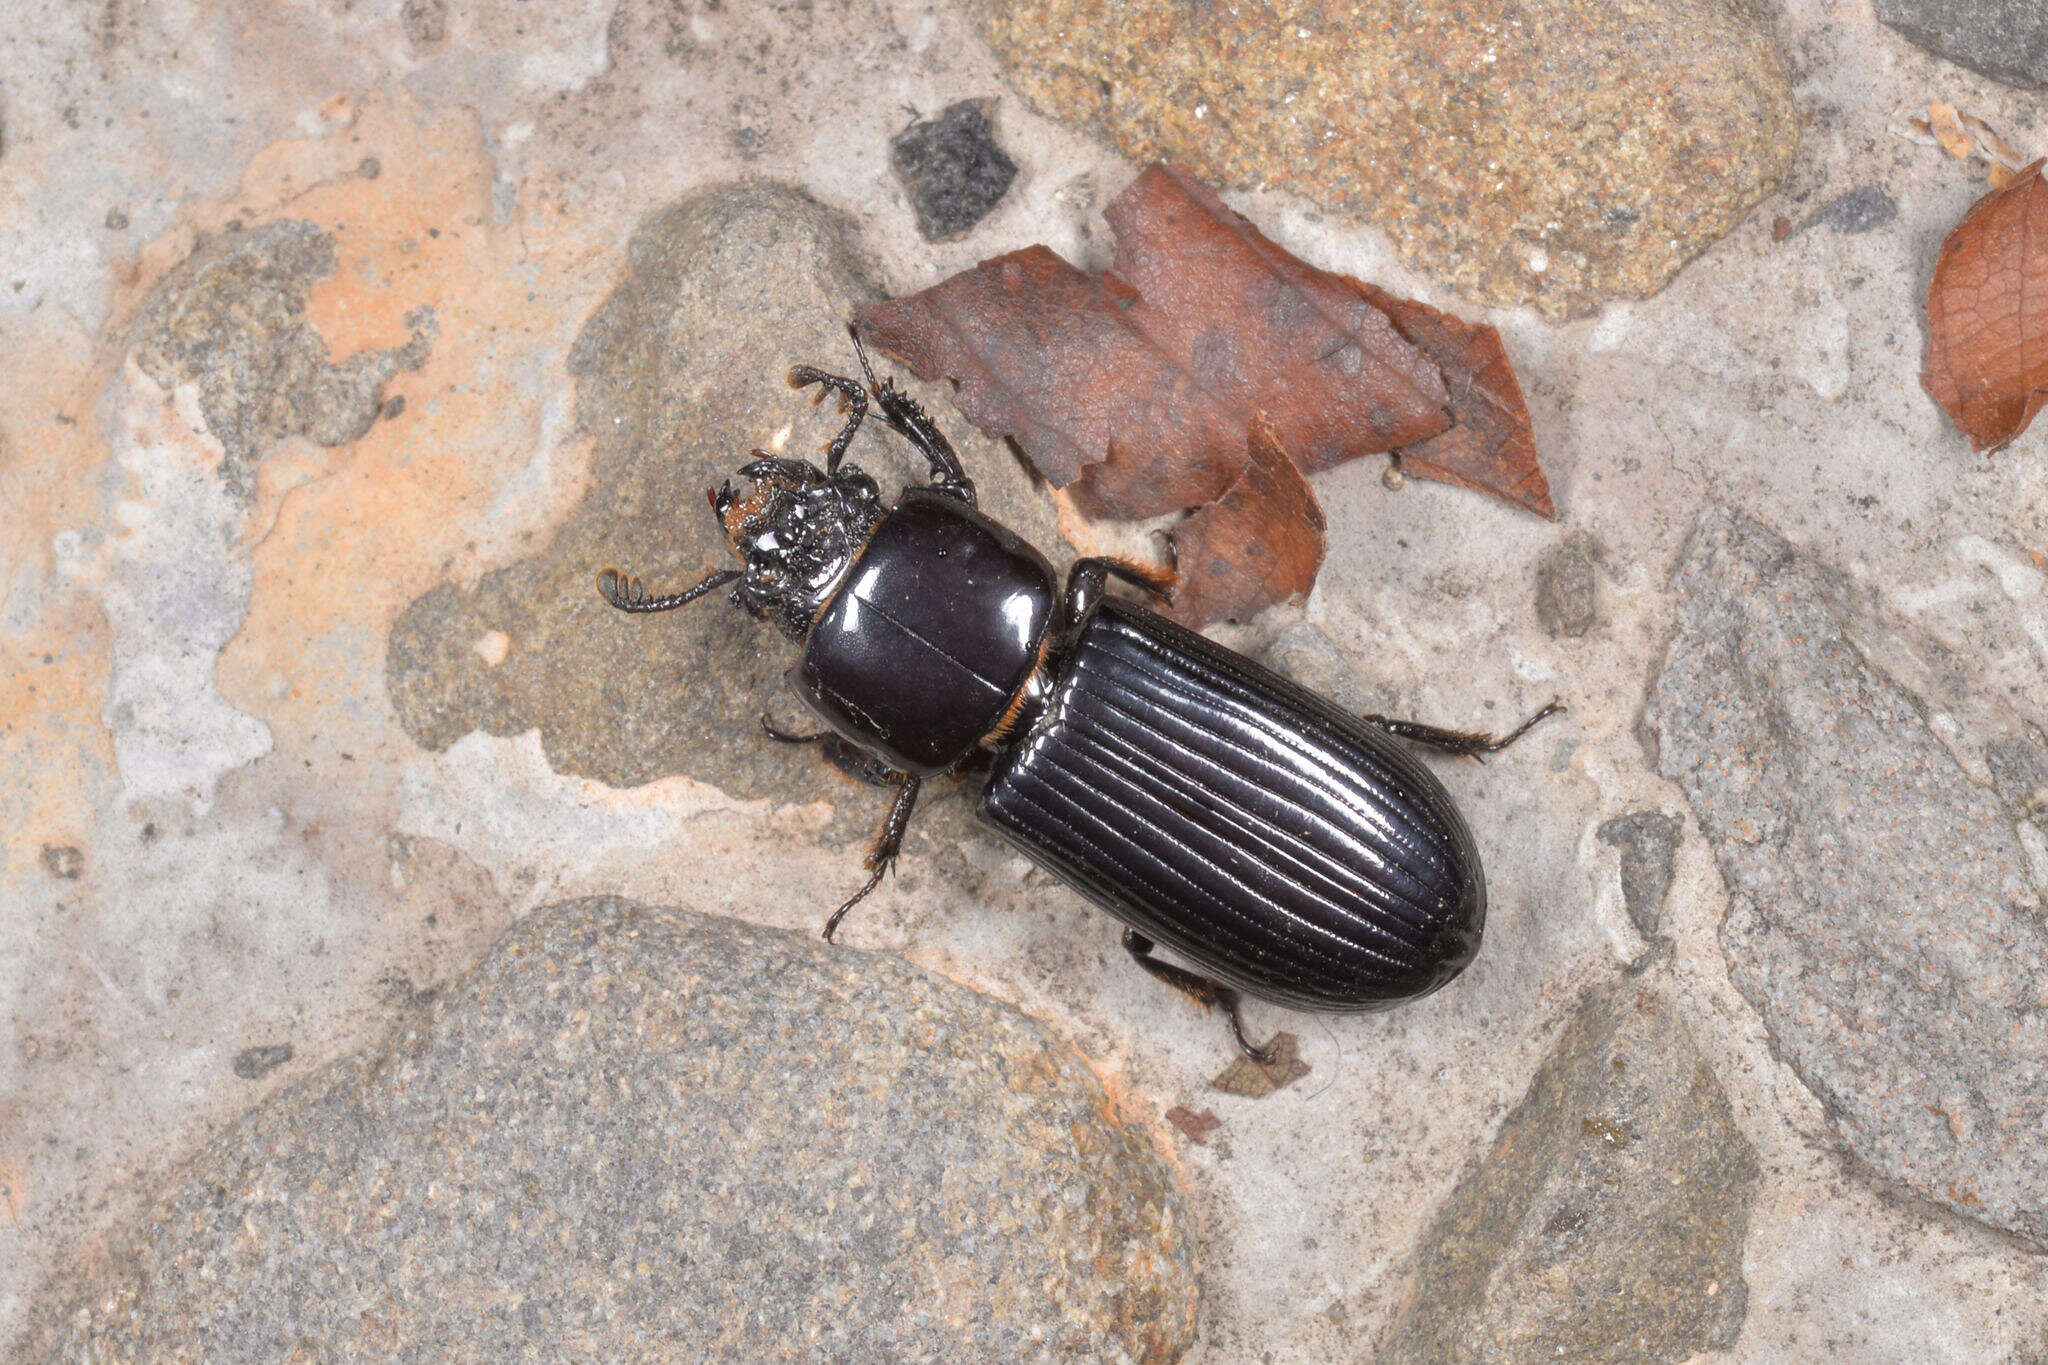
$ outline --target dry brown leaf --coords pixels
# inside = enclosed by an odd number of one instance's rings
[[[1262,1063],[1243,1056],[1235,1058],[1227,1068],[1210,1082],[1211,1089],[1252,1099],[1261,1099],[1309,1074],[1311,1068],[1300,1059],[1298,1037],[1289,1032],[1280,1032],[1268,1044],[1273,1060]]]
[[[1013,439],[1029,463],[1086,518],[1139,520],[1190,509],[1192,518],[1172,532],[1185,557],[1175,616],[1197,625],[1224,615],[1240,618],[1309,590],[1322,554],[1323,519],[1301,476],[1365,454],[1394,450],[1411,473],[1484,491],[1545,516],[1553,513],[1521,395],[1496,333],[1307,265],[1275,245],[1184,170],[1153,165],[1104,210],[1117,236],[1116,271],[1090,276],[1041,246],[990,260],[921,292],[873,306],[856,319],[864,337],[926,379],[951,378],[962,413],[983,430]],[[1253,414],[1267,425],[1254,441]]]
[[[2012,170],[1994,161],[1987,172],[1987,180],[1993,190],[2001,190],[2018,183],[2024,172]]]
[[[1929,340],[1921,382],[1977,450],[1998,449],[2019,435],[2048,400],[2048,186],[2037,160],[2012,185],[1981,197],[1949,233],[1939,253],[1928,295]]]
[[[1550,519],[1556,512],[1536,451],[1533,431],[1519,385],[1494,327],[1466,322],[1415,301],[1397,298],[1369,284],[1353,280],[1351,286],[1390,317],[1399,331],[1442,369],[1449,391],[1454,424],[1442,433],[1397,451],[1406,473],[1485,492]]]
[[[1117,240],[1116,273],[1143,298],[1142,324],[1153,339],[1187,366],[1205,387],[1244,414],[1266,412],[1280,441],[1304,473],[1315,473],[1362,455],[1376,454],[1435,435],[1450,426],[1448,393],[1436,366],[1401,336],[1385,313],[1362,300],[1347,278],[1315,269],[1274,244],[1191,175],[1176,167],[1155,165],[1142,172],[1104,211]]]
[[[1035,469],[1058,489],[1093,471],[1098,475],[1095,497],[1081,499],[1090,514],[1141,518],[1198,505],[1218,497],[1239,478],[1245,456],[1243,419],[1135,328],[1128,314],[1138,303],[1121,282],[1080,272],[1045,246],[1035,246],[981,263],[919,293],[877,304],[858,317],[863,336],[927,380],[946,375],[957,383],[955,403],[975,427],[1014,440]]]
[[[1194,628],[1217,620],[1247,620],[1268,606],[1303,599],[1312,587],[1324,555],[1326,524],[1320,505],[1263,412],[1254,420],[1248,438],[1248,456],[1241,479],[1218,500],[1201,508],[1171,530],[1178,576],[1173,600],[1165,614]]]
[[[1424,438],[1450,425],[1449,398],[1438,370],[1339,277],[1312,269],[1281,250],[1184,173],[1157,165],[1143,172],[1104,212],[1117,233],[1119,274],[1085,275],[1042,246],[995,259],[914,295],[876,305],[859,318],[864,335],[922,377],[954,379],[962,411],[982,429],[1010,437],[1054,487],[1068,487],[1089,515],[1139,519],[1204,504],[1234,483],[1243,465],[1250,414],[1266,411],[1285,445],[1314,469]]]

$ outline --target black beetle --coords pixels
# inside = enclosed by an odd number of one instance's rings
[[[789,382],[840,394],[850,418],[827,447],[826,468],[761,453],[709,499],[743,568],[716,571],[685,592],[651,598],[614,568],[599,574],[599,592],[623,612],[665,612],[733,584],[732,600],[803,646],[788,680],[830,730],[795,736],[761,720],[772,739],[825,744],[855,757],[858,774],[897,793],[865,864],[872,875],[825,923],[827,940],[896,859],[923,778],[987,767],[978,813],[1010,842],[1124,923],[1123,946],[1153,976],[1227,1013],[1241,1049],[1264,1060],[1242,1031],[1239,992],[1307,1011],[1358,1012],[1386,1008],[1438,989],[1475,956],[1487,903],[1481,865],[1467,826],[1444,789],[1392,736],[1468,756],[1501,749],[1560,706],[1553,700],[1505,738],[1347,712],[1251,661],[1130,602],[1104,595],[1111,575],[1163,597],[1168,584],[1146,568],[1105,557],[1078,560],[1061,591],[1050,563],[1033,547],[977,510],[974,485],[931,417],[890,382],[878,383],[855,336],[865,383],[798,365]],[[872,478],[841,460],[866,416],[870,392],[884,421],[924,455],[934,479],[885,508]],[[1204,975],[1152,958],[1155,940],[1195,963]]]

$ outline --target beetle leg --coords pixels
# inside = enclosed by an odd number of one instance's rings
[[[934,479],[932,487],[971,506],[977,503],[976,490],[952,446],[931,417],[915,400],[895,387],[893,380],[877,381],[856,328],[849,328],[865,379],[875,397],[882,419],[913,445],[926,459]]]
[[[740,570],[721,570],[712,573],[695,585],[683,592],[651,598],[646,596],[640,579],[624,575],[616,568],[607,568],[598,575],[597,585],[599,592],[611,606],[624,612],[637,613],[662,612],[683,606],[744,576]]]
[[[1173,572],[1114,557],[1088,557],[1076,561],[1068,574],[1063,609],[1068,626],[1078,625],[1095,606],[1109,577],[1113,576],[1144,590],[1162,602],[1170,603],[1172,589],[1178,576]]]
[[[1366,714],[1361,718],[1396,736],[1443,752],[1472,757],[1481,762],[1485,753],[1497,752],[1510,746],[1541,721],[1567,709],[1554,697],[1509,734],[1499,737],[1483,732],[1462,732],[1376,714]]]
[[[859,382],[846,377],[829,374],[807,365],[798,365],[789,370],[788,381],[792,387],[799,388],[815,383],[821,386],[815,401],[822,401],[827,391],[840,393],[842,401],[842,409],[851,412],[846,425],[826,447],[826,473],[834,474],[867,414],[868,406],[867,394]]]
[[[1220,1006],[1226,1013],[1241,1051],[1256,1063],[1271,1063],[1277,1055],[1272,1043],[1262,1048],[1252,1045],[1244,1032],[1239,992],[1233,988],[1151,956],[1155,946],[1152,941],[1127,927],[1122,934],[1122,945],[1139,966],[1157,979],[1187,995],[1204,1007]]]
[[[876,888],[899,854],[903,837],[914,809],[921,781],[914,775],[902,774],[898,782],[897,792],[876,841],[863,861],[872,874],[862,888],[831,915],[823,928],[823,938],[832,942],[839,925],[848,912]]]

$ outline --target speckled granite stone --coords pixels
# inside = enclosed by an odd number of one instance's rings
[[[1460,291],[1492,305],[1531,302],[1551,315],[1582,313],[1611,298],[1646,296],[1742,218],[1790,169],[1798,137],[1789,83],[1765,10],[1744,0],[1533,0],[1518,4],[1409,5],[1390,0],[1215,6],[1188,0],[1134,0],[1111,7],[1080,0],[1028,6],[973,0],[969,11],[1022,93],[1040,109],[1097,131],[1133,158],[1178,160],[1213,181],[1287,189],[1327,207],[1369,215],[1415,263]]]
[[[1392,1362],[1493,1362],[1542,1360],[1664,1362],[1734,1345],[1747,1311],[1741,1256],[1759,1169],[1754,1152],[1734,1123],[1728,1100],[1669,1001],[1631,981],[1596,989],[1567,1028],[1481,1165],[1460,1184],[1424,1241],[1386,1359]]]
[[[1145,1137],[1120,1123],[1078,1056],[1021,1013],[896,960],[691,912],[596,898],[536,912],[391,1044],[344,1060],[235,1125],[190,1163],[149,1218],[84,1291],[49,1352],[58,1359],[895,1360],[1172,1359],[1189,1344],[1196,1305],[1190,1222],[1173,1179]]]
[[[1845,581],[1800,555],[1772,529],[1718,509],[1702,517],[1675,579],[1683,596],[1676,634],[1650,695],[1642,731],[1658,770],[1683,787],[1713,848],[1732,899],[1720,936],[1733,982],[1761,1013],[1774,1047],[1817,1095],[1851,1151],[1881,1177],[1965,1216],[2048,1245],[2048,931],[2015,824],[2019,812],[1969,776],[1924,720],[1922,702],[1869,660],[1857,637],[1864,629]]]

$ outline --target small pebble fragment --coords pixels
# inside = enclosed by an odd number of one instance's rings
[[[890,144],[890,164],[910,196],[920,234],[931,242],[961,238],[995,207],[1013,182],[1017,167],[995,142],[988,115],[992,101],[967,100],[949,106],[937,119],[916,122],[894,137]]]

